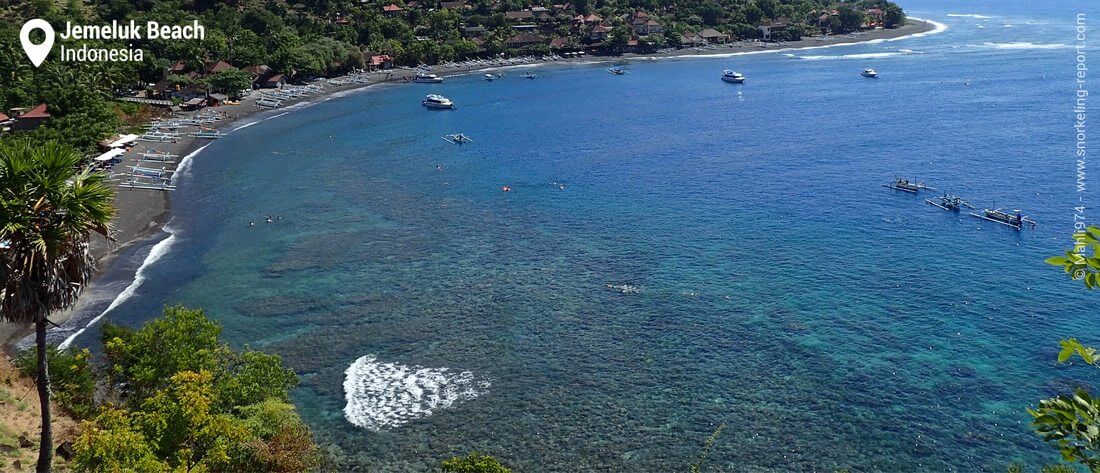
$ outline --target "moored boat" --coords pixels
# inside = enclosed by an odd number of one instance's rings
[[[745,76],[741,73],[730,70],[724,70],[721,78],[723,81],[731,83],[741,84],[745,82]]]
[[[412,82],[419,83],[442,83],[443,79],[434,74],[418,73]]]
[[[897,178],[892,182],[887,184],[883,184],[884,187],[911,193],[917,193],[921,190],[936,190],[922,183],[918,182],[913,182],[905,178]]]
[[[626,72],[622,67],[618,66],[614,66],[612,67],[607,69],[608,72],[614,75],[622,75],[626,73]]]
[[[933,199],[926,199],[925,201],[930,204],[943,210],[959,212],[963,206],[974,210],[975,207],[957,195],[946,193]]]
[[[454,105],[451,100],[443,96],[435,94],[428,94],[425,100],[422,101],[422,105],[430,109],[453,109]]]
[[[1023,214],[1018,209],[1011,212],[1006,212],[999,209],[983,209],[981,214],[975,213],[971,213],[972,216],[1011,227],[1018,231],[1025,227],[1036,228],[1038,223]]]
[[[453,144],[460,144],[468,143],[474,141],[469,137],[461,133],[452,134],[443,136],[442,139],[449,142]]]
[[[484,75],[484,80],[487,81],[493,81],[495,78],[496,77],[492,74],[487,73],[485,74]]]

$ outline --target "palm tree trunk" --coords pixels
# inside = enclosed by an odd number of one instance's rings
[[[49,473],[51,469],[53,452],[52,443],[52,431],[50,405],[50,392],[46,346],[46,319],[44,315],[36,321],[37,373],[37,378],[36,382],[38,390],[40,402],[42,427],[41,427],[40,450],[36,469],[37,473]]]

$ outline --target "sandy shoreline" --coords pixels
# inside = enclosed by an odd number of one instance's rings
[[[743,42],[699,48],[684,49],[653,54],[626,54],[619,56],[596,56],[511,64],[464,66],[435,66],[430,68],[432,73],[446,76],[513,67],[531,67],[558,64],[612,63],[627,60],[654,60],[658,59],[719,57],[895,40],[942,30],[942,25],[912,18],[906,25],[895,29],[870,31],[848,35],[809,38],[794,42],[777,43]],[[117,214],[114,223],[114,242],[97,239],[92,242],[92,253],[100,261],[97,276],[110,266],[114,258],[132,246],[146,243],[161,236],[161,230],[170,219],[171,197],[169,192],[152,190],[118,189],[115,203]],[[229,116],[211,127],[225,133],[229,132],[248,119],[268,112],[279,113],[295,103],[321,101],[337,93],[366,88],[385,83],[403,82],[418,73],[415,69],[403,68],[366,74],[371,79],[369,84],[332,85],[323,80],[319,82],[325,88],[319,93],[291,101],[284,101],[283,107],[273,110],[260,108],[254,105],[260,94],[254,94],[237,104],[213,108]],[[141,154],[151,149],[178,155],[180,160],[171,167],[178,167],[182,159],[213,140],[187,137],[185,133],[175,143],[153,143],[140,141],[123,156],[123,162],[114,166],[117,173],[137,164]],[[12,354],[18,342],[33,332],[33,326],[0,322],[0,337],[5,352]],[[52,315],[51,320],[60,326],[83,307],[83,299],[74,310]]]

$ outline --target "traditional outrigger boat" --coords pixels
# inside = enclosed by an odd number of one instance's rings
[[[118,185],[120,188],[150,190],[171,191],[176,189],[176,186],[166,182],[152,183],[142,182],[135,179],[130,179]]]
[[[898,178],[891,183],[882,185],[884,187],[916,194],[921,190],[935,190],[935,189],[919,182],[913,182],[905,178]]]
[[[206,139],[218,139],[224,136],[221,132],[211,129],[204,128],[200,130],[189,135],[190,137]]]
[[[154,149],[149,149],[148,151],[140,155],[140,161],[154,162],[170,164],[177,162],[174,160],[180,156],[177,155],[158,151]]]
[[[442,139],[451,143],[460,145],[466,143],[474,141],[467,136],[461,133],[457,133],[443,136]]]
[[[926,199],[925,201],[930,204],[943,210],[959,212],[963,206],[972,209],[976,209],[974,206],[957,195],[946,193],[934,199]]]
[[[1013,210],[1012,213],[1003,211],[1000,209],[983,209],[981,214],[975,213],[971,213],[972,216],[1011,227],[1019,231],[1025,226],[1032,228],[1037,228],[1037,222],[1026,216],[1022,215],[1020,210]]]

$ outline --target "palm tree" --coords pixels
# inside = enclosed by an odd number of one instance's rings
[[[50,390],[46,356],[46,331],[49,314],[71,307],[89,280],[95,263],[88,250],[88,240],[93,232],[109,237],[109,223],[113,215],[113,193],[103,174],[81,169],[83,160],[75,150],[55,142],[35,146],[28,141],[0,142],[0,305],[5,321],[35,324],[37,355],[37,383],[42,415],[42,427],[37,472],[50,472],[53,451],[49,401]]]

